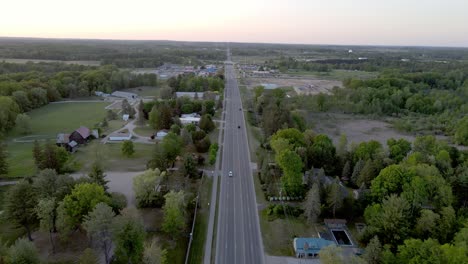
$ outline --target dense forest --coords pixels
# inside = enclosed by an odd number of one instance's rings
[[[0,65],[0,133],[4,133],[14,127],[17,114],[29,111],[55,101],[65,98],[70,98],[87,97],[94,94],[95,91],[101,91],[109,93],[118,89],[122,89],[141,86],[155,86],[157,83],[157,76],[153,74],[133,74],[128,71],[120,70],[115,66],[109,65],[97,67],[74,65],[69,65],[61,63],[35,63],[19,64],[2,62]]]

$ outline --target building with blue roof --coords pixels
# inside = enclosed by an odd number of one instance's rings
[[[325,247],[332,245],[336,245],[334,241],[328,240],[321,238],[294,238],[293,242],[295,253],[297,258],[302,258],[317,257],[320,250]]]

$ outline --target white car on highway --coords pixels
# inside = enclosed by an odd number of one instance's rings
[[[228,173],[229,177],[233,177],[233,175],[232,171],[228,171],[230,172]]]

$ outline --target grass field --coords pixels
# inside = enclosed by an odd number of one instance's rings
[[[157,131],[151,127],[147,125],[143,126],[137,126],[134,130],[134,132],[140,136],[146,137],[150,137],[152,135]]]
[[[130,157],[123,156],[121,152],[122,143],[114,143],[102,144],[95,140],[90,143],[86,146],[79,148],[77,152],[73,155],[75,160],[81,165],[80,170],[82,172],[87,172],[91,163],[98,158],[103,164],[106,171],[120,171],[125,172],[142,171],[146,170],[146,165],[151,156],[154,145],[148,144],[134,143],[134,147],[135,153]]]
[[[35,139],[43,139],[55,140],[56,134],[62,132],[70,133],[82,125],[88,127],[92,127],[104,118],[106,111],[104,108],[109,103],[101,102],[79,102],[75,103],[70,103],[50,104],[27,113],[31,118],[31,134],[27,136],[22,135],[15,129],[9,133],[6,141],[8,154],[9,172],[7,178],[15,178],[29,176],[33,175],[35,171],[32,154],[32,142],[23,142],[25,143],[14,142],[17,140],[31,141]]]

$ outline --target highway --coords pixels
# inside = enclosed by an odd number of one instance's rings
[[[235,72],[233,64],[230,60],[230,55],[228,49],[228,59],[225,63],[225,126],[223,143],[220,185],[220,194],[218,204],[218,212],[215,259],[215,263],[220,264],[264,263],[264,256],[263,245],[260,231],[252,171],[250,165],[250,157],[243,109]],[[229,171],[233,172],[233,176],[229,177]]]

